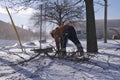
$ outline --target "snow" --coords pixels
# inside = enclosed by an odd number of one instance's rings
[[[48,57],[41,55],[30,61],[23,63],[25,64],[20,64],[14,65],[17,63],[28,59],[33,56],[37,54],[30,50],[38,47],[39,49],[39,43],[38,41],[34,41],[23,43],[23,47],[25,48],[26,53],[22,52],[21,51],[19,44],[18,45],[17,41],[7,40],[0,40],[0,80],[120,80],[120,49],[117,48],[120,48],[120,40],[108,40],[108,43],[104,43],[102,40],[98,40],[98,43],[99,53],[96,54],[92,53],[91,54],[93,55],[90,60],[91,61],[83,62],[77,62],[60,59],[51,59]],[[42,48],[48,47],[51,45],[49,44],[53,45],[54,42],[50,40],[46,43],[42,43]],[[76,48],[70,41],[68,47],[67,45],[67,50],[70,51],[75,50]],[[84,51],[86,51],[86,40],[81,40],[81,42],[84,48]]]

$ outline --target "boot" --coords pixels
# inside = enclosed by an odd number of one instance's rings
[[[61,56],[64,58],[66,55],[66,49],[61,49]]]
[[[84,54],[83,48],[80,43],[79,45],[77,45],[78,52],[80,52],[80,56],[83,56]]]
[[[62,51],[62,56],[64,59],[66,55],[66,51]]]

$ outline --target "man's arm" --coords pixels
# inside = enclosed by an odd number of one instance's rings
[[[56,46],[58,51],[60,51],[60,41],[59,37],[56,37],[55,40]]]
[[[51,36],[54,38],[56,45],[57,50],[60,51],[60,37],[61,31],[59,27],[56,28],[56,29],[51,32]]]

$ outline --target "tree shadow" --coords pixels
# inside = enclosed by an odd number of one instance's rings
[[[111,57],[120,58],[120,55],[113,54],[107,53],[99,53],[99,55],[102,55]]]
[[[35,75],[35,74],[23,68],[19,65],[14,65],[14,63],[2,58],[0,58],[0,61],[4,64],[9,66],[17,72],[21,74],[22,74],[28,78],[31,78],[32,80],[36,80],[36,78],[32,78],[31,76]],[[46,80],[41,78],[42,77],[37,76],[37,80]],[[12,66],[12,64],[13,64],[13,65]],[[3,74],[3,76],[4,76],[4,75]]]
[[[110,80],[114,80],[112,79],[111,78],[111,74],[115,75],[111,72],[113,71],[117,71],[116,72],[120,73],[120,65],[118,64],[113,63],[109,62],[108,64],[108,62],[104,62],[99,60],[94,59],[90,59],[90,61],[86,62],[81,62],[77,63],[73,62],[60,59],[54,59],[45,67],[50,68],[52,66],[53,66],[54,63],[62,63],[62,65],[65,65],[70,67],[74,69],[74,71],[76,71],[83,72],[84,74],[84,72],[88,74],[89,75],[87,76],[92,75],[97,77],[98,76],[97,73],[104,77],[105,78],[109,78]],[[102,74],[105,73],[106,73],[106,75]],[[59,76],[59,73],[58,74]]]

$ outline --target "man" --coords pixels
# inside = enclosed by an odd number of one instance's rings
[[[56,45],[58,52],[61,51],[62,52],[62,56],[65,56],[66,54],[66,46],[68,39],[72,41],[76,46],[78,50],[79,51],[81,56],[83,55],[83,48],[79,40],[78,40],[76,32],[73,26],[67,24],[56,28],[51,32],[51,36],[55,39]]]

